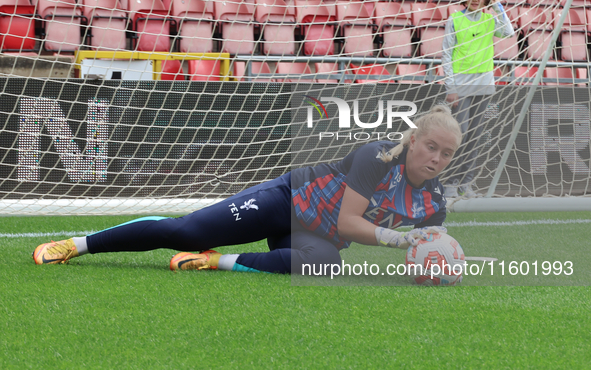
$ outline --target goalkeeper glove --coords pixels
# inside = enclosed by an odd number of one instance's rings
[[[431,227],[418,228],[405,233],[396,231],[389,229],[378,227],[375,230],[375,234],[378,245],[396,248],[406,249],[410,246],[414,246],[418,244],[419,240],[428,238],[428,234],[444,233],[448,232],[446,228],[441,226],[429,226]]]

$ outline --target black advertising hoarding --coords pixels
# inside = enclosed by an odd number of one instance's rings
[[[344,86],[274,83],[131,81],[95,81],[69,80],[57,81],[12,78],[0,80],[0,196],[4,199],[99,197],[186,197],[197,198],[212,194],[223,196],[233,194],[253,184],[279,176],[293,165],[313,164],[323,160],[337,160],[366,141],[367,134],[352,135],[369,129],[353,129],[351,137],[330,137],[325,134],[338,124],[337,105],[326,103],[328,118],[315,120],[311,130],[306,124],[310,108],[304,101],[305,97],[340,97],[350,103],[359,99],[359,115],[364,122],[374,122],[379,101],[395,100],[413,102],[420,113],[444,99],[444,87],[440,85],[371,84]],[[552,87],[538,88],[495,192],[505,196],[582,195],[591,193],[589,181],[590,101],[588,88]],[[488,119],[480,141],[477,188],[484,189],[489,185],[527,94],[529,86],[499,86],[486,113]],[[407,128],[400,119],[390,130],[403,131]],[[298,156],[313,147],[314,156]],[[322,131],[325,135],[322,144],[317,140]]]

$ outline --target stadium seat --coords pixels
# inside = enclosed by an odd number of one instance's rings
[[[32,51],[36,49],[35,32],[35,7],[31,5],[28,0],[3,0],[0,4],[0,47],[2,51]]]
[[[96,50],[102,49],[115,50],[126,50],[126,32],[128,21],[126,14],[118,0],[82,0],[82,11],[84,15],[88,20],[91,27],[91,31],[88,35],[91,47]]]
[[[134,47],[136,51],[149,51],[168,52],[171,50],[170,29],[170,23],[175,22],[168,17],[168,10],[164,5],[163,0],[129,0],[128,5],[129,18],[133,21],[133,31],[135,31],[135,40]]]
[[[589,80],[588,69],[586,68],[576,68],[576,78],[585,80],[585,82],[575,84],[578,86],[588,86],[589,84]]]
[[[519,7],[518,10],[519,14],[518,21],[518,28],[522,30],[525,34],[526,33],[532,30],[539,29],[547,30],[552,28],[553,24],[553,9],[549,7],[537,7],[533,8],[527,7]]]
[[[591,1],[589,0],[572,0],[571,7],[571,9],[576,8],[586,8],[591,6]],[[568,0],[560,0],[559,2],[562,7],[563,7],[566,5],[566,1]]]
[[[494,47],[494,59],[501,59],[505,60],[516,59],[519,57],[519,51],[518,38],[516,34],[514,36],[506,38],[501,38],[493,37]]]
[[[562,47],[561,48],[561,59],[565,61],[578,62],[584,62],[588,61],[587,42],[587,28],[585,10],[580,8],[578,9],[570,9],[565,19],[560,35]],[[562,10],[555,10],[555,27],[556,27],[561,14]]]
[[[445,82],[446,76],[442,65],[437,65],[435,68],[435,78],[437,79],[437,83],[440,84],[444,84]]]
[[[188,68],[190,79],[193,81],[220,81],[220,60],[188,60]]]
[[[370,19],[372,19],[373,23],[375,23],[376,9],[377,3],[378,5],[377,1],[363,1],[363,6],[364,6],[366,10],[368,15],[369,15]]]
[[[546,7],[557,7],[561,4],[560,3],[561,0],[528,0],[529,5],[532,7],[539,7],[541,6]]]
[[[545,80],[544,83],[546,85],[573,85],[573,70],[569,67],[563,67],[555,68],[545,67],[543,76]],[[560,79],[564,79],[564,81],[557,81]]]
[[[509,77],[505,74],[504,67],[502,66],[495,66],[494,71],[493,69],[494,78],[495,76],[495,85],[506,85],[509,83],[505,81],[497,81],[496,79],[499,78],[504,78]]]
[[[295,0],[297,21],[303,35],[304,51],[304,55],[333,55],[335,50],[334,43],[334,37],[335,29],[334,22],[336,22],[336,9],[334,4],[328,4],[324,3],[319,0]]]
[[[336,9],[337,20],[341,31],[341,35],[344,40],[343,53],[353,56],[372,56],[374,52],[373,39],[373,23],[362,2],[344,2],[337,2]]]
[[[419,49],[419,55],[426,56],[432,58],[441,58],[442,54],[442,45],[445,32],[445,26],[446,20],[442,15],[436,4],[430,3],[413,3],[411,7],[412,9],[412,23],[419,29],[421,42]]]
[[[160,80],[185,80],[185,75],[184,75],[181,61],[177,60],[166,60],[162,62],[160,76]]]
[[[387,70],[383,65],[374,64],[370,64],[362,66],[358,66],[351,64],[351,68],[353,73],[359,77],[354,80],[355,83],[393,83],[396,81],[394,79],[390,79],[391,74]],[[373,76],[379,79],[371,79],[366,77],[368,76]]]
[[[85,18],[82,14],[82,10],[74,0],[40,0],[32,2],[37,6],[37,12],[44,21],[44,29],[45,37],[43,45],[45,50],[57,52],[74,52],[78,50],[82,43],[81,30],[81,20]]]
[[[434,26],[438,27],[445,26],[446,19],[444,19],[444,14],[442,14],[441,10],[436,4],[430,3],[415,2],[411,4],[412,13],[411,14],[411,21],[413,25],[417,27]]]
[[[269,77],[258,77],[255,75],[262,74],[270,74],[271,70],[266,62],[251,62],[251,77],[249,77],[249,80],[255,82],[273,82]],[[246,71],[246,62],[234,62],[234,74],[235,78],[239,81],[247,81],[247,78],[245,77]]]
[[[171,7],[171,14],[177,22],[178,34],[180,38],[179,45],[179,51],[185,53],[209,53],[213,51],[213,34],[214,30],[213,15],[213,3],[209,1],[195,0],[172,0]]]
[[[256,0],[255,20],[260,23],[262,30],[263,42],[263,53],[269,55],[295,55],[295,41],[294,34],[296,25],[295,10],[282,0]]]
[[[550,68],[546,67],[544,71],[545,85],[569,85],[584,86],[588,84],[588,76],[586,68],[575,68],[567,67]],[[575,83],[574,78],[586,80],[586,82],[580,83]],[[557,79],[564,79],[564,81],[560,81]]]
[[[396,67],[396,73],[398,82],[402,84],[421,84],[425,82],[426,76],[426,66],[422,64],[419,65],[415,64],[398,64]]]
[[[534,8],[520,8],[520,16],[519,20],[520,28],[524,31],[528,46],[526,50],[526,54],[527,58],[537,60],[542,59],[547,49],[550,48],[551,35],[553,28],[553,15],[552,8],[540,7]],[[550,58],[555,60],[555,55]]]
[[[456,12],[465,10],[466,8],[465,6],[457,3],[447,3],[449,4],[439,5],[439,7],[440,11],[443,18],[447,20],[452,14]]]
[[[276,68],[276,74],[305,75],[311,75],[312,73],[310,68],[307,63],[278,62]],[[273,82],[290,82],[311,83],[315,82],[313,78],[302,78],[295,76],[294,77],[282,78],[275,78]]]
[[[333,74],[337,75],[338,74],[344,73],[349,76],[351,71],[345,68],[344,72],[340,67],[338,63],[315,63],[316,74],[322,74],[327,75]],[[315,80],[319,83],[339,83],[340,76],[334,76],[337,78],[333,79],[318,78]],[[343,83],[353,83],[353,79],[348,78],[343,79]]]
[[[538,67],[522,66],[518,66],[514,68],[515,81],[515,85],[531,85],[534,77],[538,71]],[[541,82],[540,85],[544,85]]]
[[[253,53],[255,49],[254,32],[254,4],[244,2],[214,1],[214,17],[221,22],[222,36],[223,40],[222,47],[222,52],[233,54],[248,54]]]
[[[383,38],[383,42],[381,50],[383,56],[390,57],[408,57],[412,56],[412,32],[410,14],[405,13],[400,3],[392,2],[381,2],[376,5],[376,22],[378,26],[378,32],[382,34]]]

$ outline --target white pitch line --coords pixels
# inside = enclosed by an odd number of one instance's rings
[[[66,236],[83,236],[91,234],[97,231],[57,231],[55,232],[48,232],[40,233],[42,232],[32,233],[0,233],[0,238],[13,238],[32,237],[30,238],[37,237],[43,237]]]
[[[583,224],[591,223],[591,219],[581,219],[559,220],[547,219],[543,220],[515,221],[507,222],[478,222],[474,221],[464,222],[445,222],[443,226],[450,227],[471,227],[475,226],[486,227],[511,226],[543,225]],[[98,232],[96,231],[55,231],[57,232],[19,233],[0,233],[0,238],[42,237],[65,236],[83,236]],[[410,227],[402,227],[406,229]]]
[[[478,222],[474,221],[462,222],[445,222],[443,226],[450,227],[455,227],[486,226],[512,226],[535,225],[552,225],[575,224],[584,224],[591,223],[591,219],[581,219],[559,220],[546,219],[544,220],[512,221],[508,222]]]

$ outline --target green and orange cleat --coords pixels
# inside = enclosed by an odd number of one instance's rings
[[[43,264],[62,264],[67,263],[70,259],[79,255],[72,238],[56,242],[52,241],[52,242],[39,245],[34,251],[32,256],[36,264],[40,265]]]
[[[217,266],[221,253],[212,250],[208,250],[200,253],[181,252],[172,257],[170,264],[170,268],[172,271],[181,270],[203,270],[208,269],[213,270],[217,269]]]

